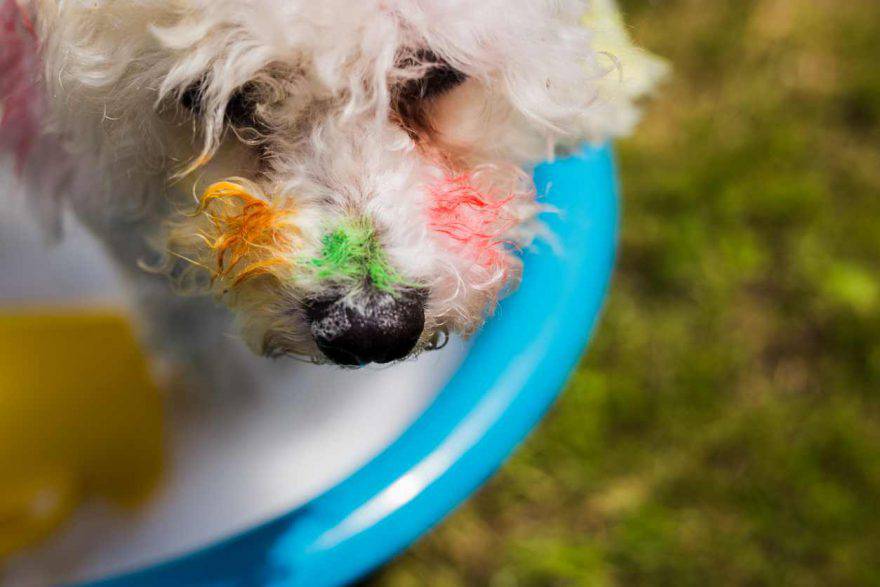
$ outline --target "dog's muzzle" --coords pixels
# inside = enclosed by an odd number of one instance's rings
[[[350,366],[361,366],[371,363],[386,363],[405,358],[413,349],[421,336],[425,322],[425,304],[428,296],[426,289],[414,288],[391,292],[380,291],[368,283],[355,291],[336,291],[331,294],[307,301],[305,308],[312,335],[318,347],[327,358],[336,364]]]

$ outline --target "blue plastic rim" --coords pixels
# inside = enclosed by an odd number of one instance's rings
[[[362,577],[400,552],[447,515],[488,479],[540,420],[564,386],[586,346],[605,297],[614,261],[618,216],[617,185],[611,148],[586,148],[576,156],[541,165],[534,174],[539,193],[547,193],[545,201],[561,211],[545,219],[557,239],[553,248],[543,243],[525,255],[524,279],[518,292],[503,302],[496,317],[485,326],[461,366],[425,412],[388,448],[341,483],[294,511],[209,547],[143,570],[91,584],[103,587],[142,586],[246,586],[250,585],[321,586],[343,585]]]

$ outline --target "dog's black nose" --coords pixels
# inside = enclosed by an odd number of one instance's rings
[[[392,294],[379,291],[367,286],[362,291],[341,293],[309,300],[305,305],[312,335],[317,345],[327,358],[340,365],[362,366],[371,362],[385,363],[404,358],[413,349],[422,333],[425,321],[424,308],[428,293],[421,289],[411,289]]]

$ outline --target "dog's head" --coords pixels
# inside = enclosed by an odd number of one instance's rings
[[[232,308],[251,347],[266,355],[294,354],[344,364],[385,363],[440,345],[450,332],[470,334],[492,313],[500,297],[517,285],[522,265],[515,252],[530,243],[540,229],[536,217],[541,208],[530,179],[530,166],[582,141],[598,141],[627,131],[637,118],[631,101],[648,87],[661,67],[631,47],[608,0],[233,0],[99,0],[87,2],[34,1],[28,7],[38,30],[54,129],[77,159],[100,176],[106,204],[158,190],[172,204],[159,238],[168,259],[167,268],[185,290],[212,291]]]

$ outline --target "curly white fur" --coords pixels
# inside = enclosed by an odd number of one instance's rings
[[[308,331],[302,304],[341,281],[321,279],[309,263],[322,255],[328,233],[352,220],[366,219],[374,229],[386,266],[402,284],[417,284],[428,291],[425,328],[416,350],[430,346],[440,331],[472,333],[492,311],[499,297],[516,285],[521,267],[513,249],[528,245],[540,227],[535,219],[540,208],[527,174],[533,164],[585,140],[597,142],[629,132],[638,117],[635,102],[663,73],[662,63],[631,45],[611,0],[197,0],[29,0],[19,5],[35,24],[43,65],[41,94],[48,100],[44,142],[63,145],[65,154],[52,161],[31,157],[27,169],[76,169],[76,182],[64,182],[64,197],[137,280],[154,279],[137,268],[138,263],[168,271],[187,292],[213,293],[232,308],[244,337],[256,352],[322,357]],[[226,224],[192,212],[208,186],[233,177],[244,178],[252,195],[273,209],[288,209],[284,248],[270,226],[263,247],[240,251],[260,271],[237,284],[223,268]],[[458,76],[450,88],[417,104],[404,91],[441,65]],[[470,209],[438,211],[437,194],[449,195],[450,183],[488,212],[472,219]],[[230,123],[230,101],[246,99],[251,125]],[[148,319],[161,325],[166,305],[153,294],[143,302]],[[224,200],[226,214],[244,221],[248,210],[242,198]],[[461,222],[498,232],[488,239],[462,231]],[[155,335],[167,345],[168,338],[159,326]],[[491,248],[489,261],[477,247]]]

